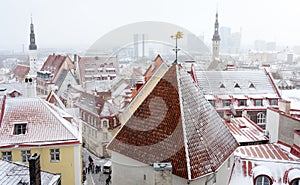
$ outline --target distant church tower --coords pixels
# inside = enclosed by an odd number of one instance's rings
[[[221,39],[220,40],[219,30],[218,15],[218,13],[216,13],[216,18],[215,25],[214,34],[212,40],[212,49],[213,47],[212,51],[213,49],[212,59],[215,60],[217,58],[219,58],[220,41]]]
[[[29,54],[29,58],[30,68],[29,75],[30,75],[36,76],[37,70],[38,72],[37,55],[37,46],[35,42],[35,38],[34,27],[32,20],[32,16],[31,18],[30,31],[30,37]]]

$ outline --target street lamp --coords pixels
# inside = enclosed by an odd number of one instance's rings
[[[174,65],[178,64],[177,59],[177,54],[180,49],[177,47],[177,40],[183,38],[183,33],[179,31],[174,35],[171,35],[171,38],[174,39],[175,39],[176,45],[175,44],[175,49],[172,49],[175,51],[176,57],[174,62],[173,63]]]

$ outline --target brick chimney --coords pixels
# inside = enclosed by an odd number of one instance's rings
[[[154,163],[154,171],[155,177],[154,181],[155,181],[154,185],[172,185],[172,167],[171,163]]]
[[[41,178],[40,161],[40,154],[34,153],[29,159],[29,165],[30,181],[30,185],[41,185]]]

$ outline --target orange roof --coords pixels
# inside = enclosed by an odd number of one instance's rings
[[[171,162],[173,167],[172,172],[176,175],[189,180],[192,180],[212,172],[215,172],[234,151],[237,148],[238,144],[224,123],[210,103],[206,101],[203,95],[195,84],[190,76],[181,66],[173,65],[168,70],[162,77],[153,76],[150,78],[160,78],[157,84],[136,110],[108,146],[108,149],[139,161],[150,165],[156,162]]]

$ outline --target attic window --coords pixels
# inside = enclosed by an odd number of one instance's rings
[[[294,185],[299,185],[300,183],[300,178],[296,178],[298,179],[293,180],[291,184]]]
[[[223,88],[224,90],[225,86],[222,82],[220,86],[219,87],[219,88]]]
[[[13,134],[16,135],[25,134],[26,132],[27,127],[27,123],[17,123],[15,124],[14,125],[14,129]]]
[[[240,88],[239,84],[237,83],[235,83],[234,88]]]
[[[267,176],[263,175],[259,176],[258,176],[255,181],[255,185],[270,185],[270,180]]]
[[[250,88],[254,89],[255,87],[253,83],[251,83],[249,84],[249,88]]]

